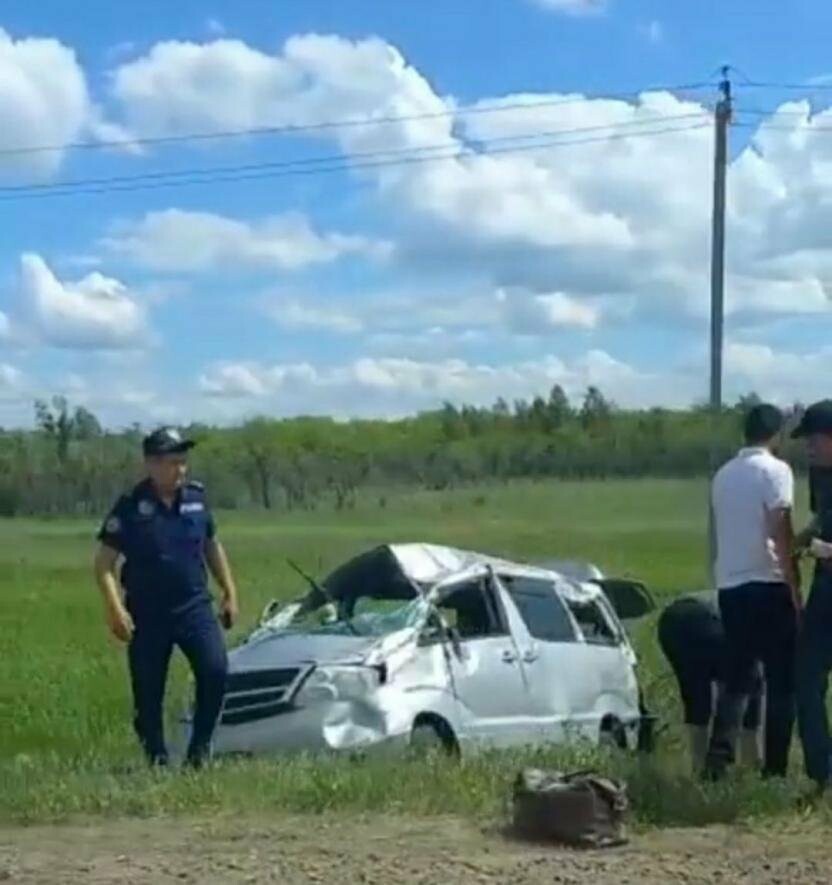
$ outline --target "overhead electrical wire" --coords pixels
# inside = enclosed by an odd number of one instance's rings
[[[517,140],[515,136],[481,142],[477,150],[466,147],[449,151],[452,146],[444,146],[446,153],[438,153],[442,147],[413,149],[405,156],[382,159],[356,159],[359,155],[292,161],[281,164],[253,164],[249,167],[184,171],[177,173],[179,177],[157,180],[147,180],[147,176],[137,176],[117,181],[82,180],[71,182],[0,188],[0,201],[26,200],[59,196],[72,196],[257,180],[367,169],[385,168],[552,149],[562,147],[687,132],[709,126],[711,121],[704,113],[661,118],[661,123],[678,122],[686,124],[621,131],[619,123],[618,130],[601,135],[564,139],[560,136],[574,134],[583,130],[561,130],[555,138],[541,134],[532,134],[518,137],[525,140],[547,138],[532,144],[504,144],[508,139]],[[684,122],[701,117],[699,122]]]
[[[534,102],[515,102],[496,104],[468,105],[423,113],[330,120],[306,124],[292,124],[176,134],[71,142],[60,144],[24,146],[0,149],[0,156],[12,156],[63,151],[125,148],[259,136],[312,133],[322,131],[411,122],[452,117],[557,107],[604,100],[622,100],[653,92],[693,92],[714,87],[712,82],[700,82],[673,86],[654,86],[620,93],[587,93],[571,98],[553,99]]]
[[[832,83],[805,83],[801,84],[793,83],[762,82],[754,81],[749,81],[741,84],[741,88],[780,90],[789,91],[800,90],[806,92],[832,90]]]
[[[310,166],[345,161],[356,161],[407,156],[415,153],[447,151],[451,149],[459,150],[459,145],[441,144],[382,149],[371,151],[303,158],[229,166],[217,166],[153,172],[124,176],[114,176],[103,178],[77,179],[31,184],[0,186],[0,193],[22,193],[69,188],[110,185],[143,181],[154,181],[199,175],[230,174],[269,169],[278,169],[297,166]],[[617,131],[625,127],[641,127],[655,124],[707,119],[706,115],[701,112],[679,115],[654,115],[650,117],[614,123],[494,137],[490,139],[472,140],[473,144],[503,144],[570,135],[580,135],[610,130]]]

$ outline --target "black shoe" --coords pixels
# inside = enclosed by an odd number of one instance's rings
[[[209,760],[209,752],[206,750],[190,750],[187,754],[184,763],[185,767],[192,770],[200,770],[205,767]]]

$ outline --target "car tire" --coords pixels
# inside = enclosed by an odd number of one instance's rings
[[[431,719],[416,720],[412,729],[409,742],[409,748],[412,753],[420,757],[431,756],[454,756],[457,752],[457,745],[448,725],[442,722]]]
[[[604,749],[621,750],[628,750],[628,745],[627,736],[625,727],[617,717],[611,716],[607,716],[602,720],[599,737],[599,746]]]

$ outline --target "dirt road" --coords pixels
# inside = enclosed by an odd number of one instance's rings
[[[120,883],[236,883],[273,882],[288,885],[321,885],[325,883],[377,885],[420,885],[468,883],[578,883],[650,885],[654,883],[800,883],[804,885],[829,882],[829,858],[821,827],[770,824],[772,832],[722,828],[664,831],[634,837],[628,847],[592,853],[532,848],[505,839],[493,828],[475,826],[456,819],[355,818],[309,817],[257,819],[138,820],[0,829],[0,881],[15,883]]]

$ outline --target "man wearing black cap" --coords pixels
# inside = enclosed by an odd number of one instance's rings
[[[168,759],[163,730],[163,699],[169,663],[174,646],[178,646],[189,661],[196,682],[196,706],[186,763],[198,768],[207,756],[224,693],[227,662],[222,634],[212,607],[205,566],[206,562],[221,591],[221,617],[226,630],[232,626],[237,614],[237,592],[223,547],[215,536],[215,527],[201,483],[187,480],[187,452],[195,445],[171,428],[161,428],[144,439],[143,448],[147,477],[128,493],[119,498],[98,533],[100,544],[95,561],[95,576],[104,599],[107,622],[111,632],[128,646],[128,659],[134,703],[134,726],[149,762],[164,766]],[[117,565],[120,559],[124,560],[119,581]],[[125,592],[123,601],[119,584]]]
[[[718,471],[712,483],[712,503],[716,541],[715,579],[719,592],[719,606],[728,649],[726,697],[713,728],[717,736],[710,745],[708,772],[717,777],[733,759],[733,749],[757,663],[762,662],[766,687],[765,747],[763,773],[769,775],[785,776],[794,721],[794,659],[801,599],[794,559],[794,539],[792,527],[793,475],[789,465],[774,455],[784,422],[782,413],[773,405],[761,404],[749,410],[744,423],[745,447]]]
[[[817,559],[811,591],[805,612],[798,656],[798,723],[807,774],[822,793],[830,784],[830,746],[829,726],[825,703],[829,673],[832,668],[832,545],[832,453],[832,400],[824,400],[811,405],[804,413],[792,436],[806,439],[810,464],[810,504],[814,518],[805,538],[806,551]]]

